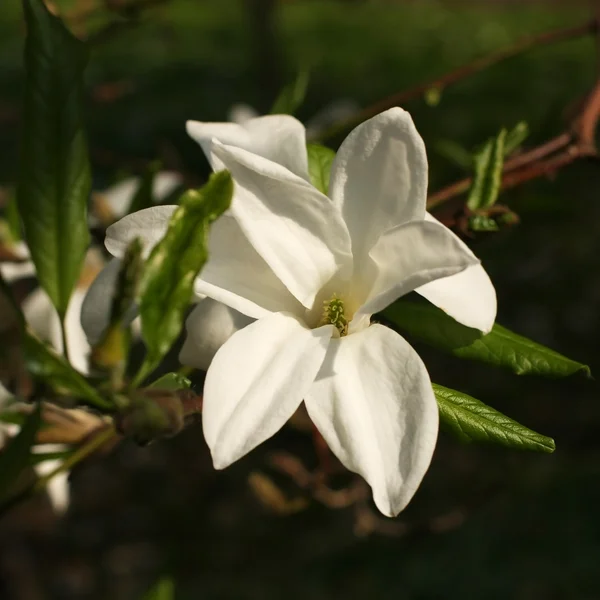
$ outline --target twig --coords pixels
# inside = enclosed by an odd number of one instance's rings
[[[600,116],[600,79],[586,99],[580,112],[573,121],[569,130],[542,144],[507,161],[504,165],[501,189],[506,190],[541,176],[550,175],[579,158],[594,157],[598,155],[595,139],[595,134]],[[472,178],[464,178],[428,196],[427,207],[431,209],[463,194],[468,190],[472,182]]]
[[[582,24],[568,28],[564,28],[526,37],[508,47],[479,58],[448,73],[436,79],[419,84],[409,89],[395,93],[365,108],[350,118],[334,125],[325,131],[319,136],[321,141],[331,138],[351,127],[391,107],[403,104],[408,101],[421,96],[430,89],[443,89],[500,62],[518,55],[533,48],[596,33],[599,28],[598,19],[593,19]]]

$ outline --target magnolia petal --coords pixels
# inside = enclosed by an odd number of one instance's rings
[[[343,142],[332,165],[330,184],[330,196],[341,210],[350,233],[355,260],[363,259],[383,232],[408,221],[424,219],[428,168],[424,143],[417,131],[409,114],[396,106],[366,121],[354,129]]]
[[[105,245],[108,251],[114,256],[121,258],[129,244],[136,238],[140,238],[144,246],[144,252],[146,257],[155,245],[160,241],[167,231],[170,219],[177,206],[173,205],[151,207],[126,216],[107,228],[106,232]]]
[[[223,303],[238,311],[253,318],[259,318],[273,312],[290,312],[300,315],[304,312],[302,305],[297,301],[256,251],[243,233],[234,217],[227,214],[220,217],[212,226],[209,233],[209,258],[195,283],[195,291],[197,295],[204,295]]]
[[[63,353],[63,345],[61,328],[59,316],[54,308],[50,299],[42,288],[38,288],[24,300],[22,307],[26,321],[39,338],[50,343],[57,352]],[[85,294],[84,290],[76,288],[71,297],[67,310],[65,320],[66,335],[70,361],[73,366],[82,373],[88,373],[88,359],[90,348],[80,322],[80,313]]]
[[[359,333],[332,340],[321,370],[305,400],[309,415],[333,452],[348,469],[363,476],[372,488],[375,503],[381,512],[388,516],[395,516],[405,508],[415,493],[429,466],[436,443],[438,428],[438,409],[427,370],[418,355],[404,339],[388,328],[376,324]]]
[[[477,329],[486,334],[490,332],[495,322],[497,311],[497,299],[494,286],[484,268],[480,264],[476,264],[457,274],[436,280],[419,287],[415,291],[463,325]],[[467,245],[455,235],[458,241],[465,251],[471,253]],[[433,216],[426,214],[426,220],[433,222],[439,222]]]
[[[225,342],[235,333],[253,322],[253,319],[225,305],[210,298],[205,298],[198,303],[189,315],[186,321],[186,338],[179,355],[179,360],[182,364],[203,370],[207,370],[216,353]]]
[[[63,514],[68,507],[70,498],[69,487],[69,472],[64,472],[53,476],[48,483],[46,489],[54,510],[58,514]],[[59,460],[47,460],[35,465],[35,470],[38,477],[43,477],[51,473],[63,463]],[[67,447],[61,444],[44,444],[36,447],[41,452],[59,452],[65,450]]]
[[[332,325],[310,330],[292,314],[275,313],[257,321],[234,334],[218,351],[209,368],[204,386],[203,417],[204,434],[212,455],[215,468],[222,469],[239,459],[278,431],[297,409],[311,386],[323,362],[333,331]]]
[[[352,259],[348,232],[339,212],[330,200],[311,185],[280,165],[241,149],[214,143],[213,153],[231,173],[235,183],[235,192],[231,211],[248,240],[290,292],[307,308],[311,308],[318,291],[341,269],[349,269]]]
[[[199,143],[214,170],[219,170],[223,168],[218,159],[212,152],[214,140],[226,145],[243,149],[249,152],[279,164],[304,180],[309,181],[305,131],[303,124],[292,116],[286,115],[269,115],[247,120],[242,124],[232,123],[219,123],[188,121],[186,125],[187,132],[195,141]]]
[[[369,276],[368,294],[358,314],[372,314],[381,310],[400,297],[429,282],[461,272],[470,266],[480,262],[470,251],[465,251],[462,244],[450,230],[441,224],[424,221],[413,221],[394,228],[383,235],[371,250],[369,255],[372,261]]]

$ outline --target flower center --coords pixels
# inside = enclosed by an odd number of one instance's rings
[[[319,324],[320,326],[328,324],[332,324],[338,329],[340,336],[344,336],[348,334],[348,320],[345,314],[344,303],[342,299],[338,298],[336,294],[334,294],[330,299],[323,302],[324,309],[321,320]]]

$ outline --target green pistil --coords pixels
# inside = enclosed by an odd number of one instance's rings
[[[341,336],[347,335],[348,331],[348,322],[344,312],[344,305],[343,300],[340,299],[334,294],[330,300],[323,303],[324,307],[323,314],[320,325],[330,324],[334,325],[338,330]]]

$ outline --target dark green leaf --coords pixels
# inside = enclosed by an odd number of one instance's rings
[[[307,145],[309,175],[312,185],[327,196],[328,193],[331,167],[335,156],[335,152],[327,147],[317,144],[311,143]]]
[[[469,395],[433,383],[433,388],[439,407],[441,424],[444,429],[450,432],[463,442],[483,442],[497,444],[515,449],[552,453],[555,449],[554,440],[533,431],[513,420]]]
[[[41,424],[41,405],[37,404],[34,411],[28,417],[17,436],[12,439],[0,455],[0,498],[5,499],[13,489],[20,475],[29,465],[31,449],[35,442],[37,432]]]
[[[394,324],[417,339],[460,358],[479,361],[510,370],[514,373],[550,377],[564,377],[580,372],[589,377],[591,372],[588,366],[567,358],[552,350],[514,333],[496,323],[489,334],[483,335],[480,331],[461,325],[433,305],[402,300],[391,305],[382,314]]]
[[[191,386],[191,381],[183,375],[175,372],[171,372],[162,376],[149,385],[150,388],[161,389],[176,391],[182,389],[187,389]]]
[[[469,230],[479,232],[485,231],[486,232],[494,231],[498,231],[499,227],[497,223],[493,218],[483,215],[474,215],[469,218]]]
[[[156,245],[146,263],[139,290],[139,299],[143,338],[147,347],[146,359],[136,379],[137,384],[156,367],[179,335],[192,294],[194,281],[208,258],[207,242],[210,224],[229,207],[233,193],[233,183],[229,172],[222,171],[212,174],[206,185],[198,191],[190,190],[182,198],[179,206],[172,216],[168,230],[163,239]]]
[[[272,106],[270,114],[288,114],[293,115],[303,102],[305,98],[309,80],[309,71],[305,69],[300,71],[294,81],[290,83],[283,88]]]
[[[442,156],[463,169],[470,171],[473,165],[473,156],[471,152],[455,141],[448,139],[440,139],[434,143],[434,149]]]
[[[73,397],[99,409],[110,410],[115,407],[106,400],[67,362],[59,355],[29,331],[25,331],[23,341],[25,359],[29,372],[47,385],[58,395]]]
[[[144,600],[174,600],[175,596],[175,586],[173,580],[169,578],[163,578],[156,583],[144,596]]]
[[[5,208],[5,215],[12,244],[22,239],[21,224],[16,199],[16,194],[14,190],[11,190],[9,198]]]
[[[70,34],[58,18],[49,13],[42,0],[23,0],[28,34],[25,49],[26,78],[22,144],[21,167],[17,193],[18,207],[24,227],[25,238],[40,281],[61,316],[65,314],[71,293],[78,278],[89,240],[86,213],[91,184],[88,154],[82,119],[82,77],[88,54],[83,44]]]
[[[101,369],[111,370],[118,381],[125,367],[129,351],[131,336],[128,326],[131,320],[131,316],[135,309],[134,304],[136,300],[138,288],[143,266],[142,252],[143,248],[141,241],[137,238],[128,245],[121,263],[111,304],[108,325],[101,338],[92,350],[92,361],[95,366]]]
[[[507,133],[504,145],[504,157],[509,156],[522,144],[529,134],[529,129],[526,122],[518,122],[516,126]]]
[[[483,148],[476,152],[474,158],[474,168],[475,170],[472,184],[467,201],[468,208],[474,211],[479,209],[491,207],[496,201],[500,188],[504,157],[504,151],[506,135],[506,130],[502,129],[498,136],[487,141]]]
[[[10,322],[6,311],[11,311],[16,322],[21,329],[24,327],[25,321],[21,308],[14,296],[10,287],[4,278],[0,271],[0,310],[4,320],[6,323]]]
[[[148,165],[140,181],[140,183],[132,200],[126,214],[130,214],[150,207],[154,205],[155,199],[153,195],[154,181],[157,174],[161,167],[161,163],[158,161],[154,161]]]

